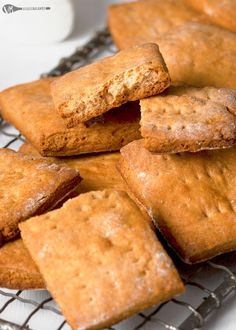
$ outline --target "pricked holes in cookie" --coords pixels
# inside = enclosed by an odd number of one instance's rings
[[[113,247],[113,243],[109,238],[105,237],[103,237],[104,246],[105,244],[107,248],[109,248]]]
[[[56,230],[58,228],[57,225],[53,225],[49,228],[52,230]]]
[[[94,297],[90,297],[89,300],[89,301],[90,304],[94,304],[95,302],[95,301]]]
[[[202,214],[203,218],[208,218],[209,217],[206,211],[204,210],[202,210]]]
[[[147,271],[145,270],[141,270],[143,271],[140,271],[139,275],[142,277],[145,277],[147,275]]]

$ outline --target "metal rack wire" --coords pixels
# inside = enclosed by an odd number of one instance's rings
[[[229,298],[236,292],[236,253],[232,253],[227,255],[206,263],[195,266],[186,266],[177,260],[177,266],[180,271],[187,288],[186,293],[177,299],[173,299],[160,305],[155,308],[146,311],[115,326],[108,329],[111,330],[119,330],[123,329],[130,330],[147,329],[192,330],[202,328],[210,316]],[[60,310],[47,291],[17,291],[0,289],[0,330],[17,330],[21,329],[44,330],[48,329],[52,330],[69,329],[69,327],[60,311]],[[48,73],[41,76],[58,76],[84,65],[92,62],[93,60],[112,53],[116,51],[109,33],[107,29],[97,33],[84,47],[76,49],[75,53],[69,57],[61,60],[57,67]],[[7,148],[8,147],[17,150],[24,141],[24,139],[16,129],[6,123],[0,119],[0,135],[1,147]],[[18,313],[14,312],[24,303],[24,312]],[[41,326],[40,320],[47,320],[48,325]]]

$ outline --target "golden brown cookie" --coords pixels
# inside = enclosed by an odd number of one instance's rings
[[[132,24],[127,22],[129,15],[135,15],[135,8],[132,12],[131,8],[136,5],[136,2],[123,5],[131,6],[128,16],[124,16],[123,20],[120,24],[123,34],[118,28],[117,33],[115,24],[111,29],[116,45],[122,49],[137,44],[150,41],[158,43],[161,52],[168,68],[172,82],[180,82],[199,87],[212,86],[236,89],[236,34],[214,25],[191,22],[179,25],[157,38],[154,25],[149,18],[151,14],[147,14],[147,27],[142,33],[143,16],[137,18],[132,25],[132,29],[136,30],[136,33],[132,32],[129,38],[126,34]],[[137,2],[137,6],[141,6],[140,12],[145,16],[149,1]],[[167,1],[159,0],[162,5],[169,3]],[[157,19],[153,9],[153,20]],[[150,38],[150,32],[145,32],[149,29],[152,33]],[[177,5],[178,1],[172,0]],[[156,2],[157,1],[153,1],[153,6]],[[169,19],[172,19],[170,15]]]
[[[203,21],[205,20],[204,16],[195,11],[182,0],[144,0],[138,1],[110,5],[108,12],[108,22],[110,31],[113,39],[120,50],[128,47],[147,42],[153,42],[158,43],[159,38],[170,30],[189,21]]]
[[[124,50],[112,56],[104,58],[94,63],[68,73],[53,82],[51,88],[54,104],[62,118],[64,118],[68,127],[73,127],[92,118],[99,116],[111,109],[118,107],[130,101],[138,100],[142,98],[160,93],[169,86],[170,82],[168,71],[162,57],[156,44],[146,44]]]
[[[114,152],[112,153],[104,153],[98,154],[84,155],[77,157],[59,157],[61,158],[51,157],[49,158],[51,161],[61,165],[63,164],[74,169],[78,170],[80,174],[83,179],[82,181],[76,190],[76,194],[97,190],[110,189],[127,190],[127,187],[123,179],[117,169],[117,164],[120,158],[120,152]],[[36,149],[28,143],[24,143],[19,150],[21,152],[29,155],[40,156]]]
[[[17,240],[9,242],[0,248],[0,287],[20,290],[45,288],[45,284],[43,279],[37,267],[33,261],[29,253],[25,247],[21,239],[17,239]]]
[[[64,164],[79,171],[83,179],[78,187],[75,192],[75,195],[92,191],[108,189],[113,189],[126,191],[139,207],[149,222],[150,218],[147,213],[144,207],[139,202],[132,193],[123,179],[117,168],[118,163],[120,159],[121,155],[119,152],[112,152],[114,153],[109,153],[93,154],[85,156],[73,157],[62,157],[58,158],[54,157],[49,158],[54,162],[60,164]],[[19,151],[26,154],[38,156],[39,157],[40,155],[34,147],[28,143],[25,143],[20,147]]]
[[[192,5],[192,7],[201,13],[203,13],[207,15],[210,21],[218,25],[230,30],[234,32],[236,32],[236,1],[234,0],[187,0],[188,3]]]
[[[138,199],[144,205],[157,226],[168,242],[186,263],[194,263],[209,259],[217,255],[236,249],[236,147],[223,150],[207,151],[196,153],[186,153],[171,155],[163,155],[153,154],[143,147],[141,140],[132,142],[121,150],[122,157],[119,166],[121,172],[129,187]]]
[[[93,190],[97,190],[111,188],[123,190],[127,190],[127,187],[116,167],[117,162],[120,158],[120,153],[116,152],[117,153],[111,153],[77,157],[57,158],[51,157],[47,159],[60,165],[64,164],[79,171],[83,179],[75,192],[77,194]],[[45,285],[38,270],[20,239],[13,242],[9,242],[0,249],[0,286],[15,289],[45,288]],[[28,143],[24,143],[19,150],[22,153],[39,157],[41,156],[34,147]]]
[[[198,87],[213,86],[221,88],[229,88],[236,89],[236,34],[222,28],[211,25],[196,23],[188,23],[184,25],[172,30],[161,38],[159,40],[159,46],[168,68],[173,82],[181,82]]]
[[[141,109],[141,133],[144,138],[144,144],[147,149],[154,152],[163,153],[163,152],[172,153],[187,151],[195,152],[205,149],[217,149],[230,147],[236,144],[236,91],[228,89],[219,89],[212,87],[199,88],[189,87],[171,87],[168,92],[160,95],[144,99],[140,101]]]
[[[60,306],[67,320],[73,329],[102,329],[159,302],[167,299],[183,291],[183,285],[170,259],[158,241],[149,223],[145,221],[139,209],[124,191],[104,190],[80,195],[80,196],[69,201],[60,209],[32,219],[20,225],[23,240],[42,273],[48,288]]]
[[[67,195],[73,191],[77,187],[81,180],[79,172],[73,169],[55,164],[44,159],[17,153],[9,149],[0,149],[0,179],[1,183],[0,188],[0,245],[16,236],[19,232],[18,227],[18,223],[27,219],[35,215],[40,214],[56,206],[61,200],[65,200]]]
[[[73,129],[68,129],[63,120],[57,113],[53,104],[50,92],[50,83],[53,79],[45,79],[30,83],[16,86],[6,90],[0,94],[0,111],[5,120],[14,125],[37,149],[43,156],[66,156],[87,153],[118,150],[123,146],[133,140],[140,138],[139,126],[140,114],[139,105],[135,102],[129,103],[118,109],[111,110],[102,116],[92,119],[85,124],[81,124]]]

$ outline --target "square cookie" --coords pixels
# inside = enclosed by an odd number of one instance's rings
[[[83,179],[78,187],[75,192],[78,194],[87,192],[91,191],[108,189],[127,190],[127,186],[124,181],[117,169],[117,165],[121,155],[119,152],[113,152],[109,153],[103,153],[87,155],[83,155],[75,157],[54,157],[46,158],[56,164],[65,165],[78,171]],[[20,147],[19,151],[25,154],[41,157],[37,151],[30,143],[25,143]]]
[[[206,15],[211,22],[217,25],[221,26],[234,32],[236,32],[236,1],[234,0],[187,0],[187,3],[191,5],[195,9],[199,12],[202,13],[206,14]]]
[[[159,242],[149,223],[145,221],[138,207],[130,199],[125,192],[109,190],[86,193],[66,202],[62,208],[32,219],[20,225],[23,240],[45,279],[48,288],[60,306],[67,320],[73,329],[102,329],[161,301],[168,299],[184,290],[183,285],[174,266]]]
[[[108,25],[114,41],[118,48],[121,49],[148,42],[153,42],[158,43],[159,38],[167,33],[168,31],[189,21],[206,21],[205,15],[201,14],[193,9],[192,7],[187,5],[185,0],[142,0],[109,5],[108,11]]]
[[[73,169],[55,164],[44,159],[17,153],[9,149],[0,149],[0,178],[1,182],[0,189],[0,245],[16,236],[19,232],[18,223],[27,219],[35,215],[40,214],[54,207],[77,187],[81,180],[79,172]]]
[[[33,261],[28,251],[24,245],[22,239],[17,239],[17,240],[9,242],[0,248],[0,287],[5,288],[20,290],[33,289],[45,288],[45,284],[43,279],[37,267]]]
[[[118,150],[127,143],[140,138],[139,125],[140,115],[140,111],[138,103],[134,102],[129,103],[118,109],[114,109],[103,115],[93,119],[72,129],[68,129],[63,120],[57,113],[50,94],[50,84],[54,79],[50,78],[36,81],[31,83],[15,86],[0,93],[0,112],[4,119],[16,127],[35,147],[44,156],[67,156],[88,153]]]
[[[65,121],[68,127],[73,127],[92,118],[99,116],[111,109],[118,107],[130,101],[138,100],[148,96],[155,95],[161,92],[169,86],[170,82],[169,74],[161,54],[157,45],[151,43],[134,47],[120,52],[112,56],[101,59],[94,63],[70,72],[59,78],[52,83],[51,90],[54,103],[57,110],[60,115]]]
[[[236,34],[232,32],[214,25],[190,22],[171,30],[160,38],[158,40],[159,47],[166,63],[173,83],[179,82],[198,87],[213,86],[219,88],[229,88],[236,89]]]
[[[189,87],[170,87],[168,92],[154,97],[144,99],[140,101],[141,109],[141,133],[144,138],[144,144],[147,149],[153,152],[164,153],[174,153],[186,151],[196,152],[205,149],[219,149],[233,146],[236,142],[236,91],[228,89],[219,89],[212,87],[199,88]]]
[[[142,141],[134,141],[121,150],[122,158],[119,165],[120,170],[129,187],[141,203],[145,206],[153,220],[168,242],[184,261],[188,263],[200,262],[211,258],[217,255],[231,251],[236,249],[236,148],[231,148],[223,150],[207,151],[196,153],[186,153],[171,155],[163,155],[153,154],[142,146]]]
[[[115,152],[111,153],[107,153],[95,154],[77,157],[66,157],[62,158],[50,157],[50,160],[56,163],[60,164],[64,164],[72,168],[79,170],[83,180],[75,191],[75,196],[79,194],[84,193],[91,191],[101,190],[108,189],[113,189],[126,191],[129,195],[137,204],[148,221],[152,221],[151,220],[144,207],[139,202],[132,193],[123,179],[117,168],[117,166],[121,156],[119,152]],[[37,151],[33,146],[28,143],[24,143],[20,148],[19,151],[23,153],[31,155],[40,156]]]

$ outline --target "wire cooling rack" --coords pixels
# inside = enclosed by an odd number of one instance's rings
[[[187,266],[176,259],[176,264],[186,285],[186,293],[177,299],[173,299],[137,315],[110,328],[110,330],[136,330],[140,329],[157,330],[161,329],[178,330],[188,330],[201,329],[210,316],[228,299],[236,293],[236,253],[232,253],[217,258],[212,261],[195,266]],[[70,329],[54,300],[46,290],[22,291],[16,291],[5,289],[0,289],[0,330],[17,330],[21,329],[44,330],[62,330]],[[78,49],[70,57],[62,59],[57,67],[48,73],[41,76],[58,76],[86,64],[90,63],[96,59],[117,52],[107,29],[97,33],[84,47]],[[10,148],[17,150],[24,141],[24,139],[16,129],[6,123],[0,119],[0,135],[1,147]]]

